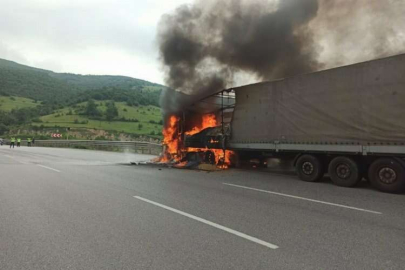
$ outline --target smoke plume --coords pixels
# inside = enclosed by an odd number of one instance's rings
[[[328,0],[320,1],[320,8],[317,17],[311,22],[309,27],[314,37],[314,41],[322,48],[322,52],[319,56],[317,60],[323,64],[324,68],[328,68],[351,64],[380,58],[398,54],[405,53],[405,1],[401,0]]]
[[[404,23],[405,1],[398,0],[245,0],[196,0],[193,4],[180,6],[172,13],[163,16],[160,23],[158,36],[160,56],[166,75],[166,84],[172,89],[162,95],[162,106],[165,111],[176,111],[191,100],[187,95],[203,96],[246,82],[270,80],[371,59],[404,52],[405,44]]]

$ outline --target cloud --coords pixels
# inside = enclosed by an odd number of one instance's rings
[[[157,27],[163,14],[172,14],[180,4],[191,4],[194,0],[147,0],[0,0],[0,57],[21,63],[55,71],[90,74],[117,74],[140,78],[155,82],[163,83],[162,64],[158,61],[159,55],[156,40]],[[321,4],[318,14],[323,14],[313,21],[314,38],[320,46],[320,61],[330,67],[371,59],[378,49],[385,54],[397,53],[399,48],[405,48],[405,32],[403,28],[403,16],[405,9],[405,2],[401,0],[387,0],[381,6],[382,0],[318,0]],[[379,38],[387,33],[391,33],[387,39]],[[334,12],[322,12],[333,8]],[[378,40],[380,46],[374,46]],[[219,2],[213,0],[203,2]],[[341,19],[346,14],[346,19]]]
[[[60,0],[0,0],[0,33],[2,44],[0,48],[0,57],[47,69],[52,69],[58,72],[67,72],[93,74],[121,74],[140,78],[156,82],[163,82],[155,41],[156,27],[160,19],[161,15],[174,9],[180,4],[188,2],[187,0],[165,1],[165,3],[156,0],[146,1],[123,0],[119,1],[109,0],[72,0],[68,1]]]
[[[15,51],[11,49],[5,44],[2,42],[0,42],[0,57],[11,60],[21,63],[25,63],[27,60],[26,58],[17,51]]]
[[[312,31],[314,34],[314,38],[323,48],[320,59],[321,62],[325,63],[325,68],[345,65],[402,53],[405,53],[405,31],[404,27],[405,1],[399,0],[336,0],[332,1],[328,0],[319,0],[321,4],[317,18],[312,23]]]

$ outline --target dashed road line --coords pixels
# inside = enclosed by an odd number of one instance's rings
[[[57,172],[59,172],[60,174],[61,171],[50,167],[38,164],[37,165],[37,166],[50,170]]]
[[[213,227],[229,233],[240,237],[253,242],[260,245],[273,249],[278,249],[279,247],[275,245],[259,239],[255,237],[239,232],[224,226],[218,224],[213,222],[184,212],[168,206],[153,201],[137,196],[133,197],[137,199],[154,205],[170,211],[175,213],[189,218],[200,222]]]
[[[134,196],[134,198],[141,200],[148,203],[162,208],[181,215],[200,222],[205,224],[216,228],[229,233],[245,239],[258,244],[262,245],[271,249],[276,249],[280,248],[278,246],[264,241],[260,239],[256,238],[235,230],[229,228],[210,221],[193,215],[187,213],[176,209],[150,200],[138,196]]]
[[[361,211],[376,214],[383,214],[380,212],[374,211],[355,207],[339,204],[316,200],[308,198],[291,195],[282,193],[275,192],[259,189],[243,186],[227,183],[222,183],[225,185],[244,189],[256,191],[270,194],[275,195],[286,197],[303,200],[312,202],[317,203],[333,206],[350,209],[353,210]]]

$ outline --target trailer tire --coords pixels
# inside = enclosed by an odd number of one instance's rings
[[[356,185],[360,182],[361,178],[360,167],[356,161],[351,158],[345,157],[340,156],[333,159],[330,163],[328,169],[328,173],[333,183],[338,186],[345,187],[352,187]]]
[[[373,162],[369,169],[369,179],[373,187],[383,192],[394,193],[401,193],[405,191],[405,168],[402,163],[397,160],[393,158],[380,158]]]
[[[320,180],[323,176],[324,174],[324,170],[323,165],[319,158],[315,156],[311,155],[302,155],[302,156],[298,158],[296,165],[296,171],[300,179],[307,182],[316,182]]]

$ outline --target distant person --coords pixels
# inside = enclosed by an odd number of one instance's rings
[[[27,146],[30,147],[31,147],[31,142],[32,142],[31,138],[27,138]]]
[[[14,149],[15,145],[15,137],[12,137],[10,141],[10,148],[13,147]]]
[[[33,137],[32,142],[33,146],[35,143],[35,137]]]
[[[0,138],[0,144],[2,147],[3,143],[4,143],[2,138]]]
[[[21,143],[21,138],[17,138],[17,147],[20,147]]]

